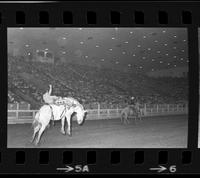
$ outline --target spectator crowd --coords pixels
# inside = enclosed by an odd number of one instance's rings
[[[144,74],[131,72],[123,72],[116,70],[77,64],[68,63],[60,64],[53,64],[27,61],[22,57],[17,57],[9,56],[8,61],[8,103],[22,103],[26,102],[36,107],[43,104],[42,96],[48,89],[48,85],[52,83],[53,89],[53,95],[69,97],[74,97],[83,104],[92,109],[94,103],[101,103],[102,106],[111,108],[117,106],[122,106],[128,102],[131,96],[135,96],[140,103],[155,104],[171,103],[176,104],[188,100],[188,80],[186,77],[182,78],[173,78],[169,77],[161,78],[155,78],[149,77]]]

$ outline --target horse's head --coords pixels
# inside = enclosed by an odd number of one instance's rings
[[[82,108],[84,107],[77,106],[76,108],[76,112],[77,122],[80,126],[82,124],[85,118],[87,111]]]

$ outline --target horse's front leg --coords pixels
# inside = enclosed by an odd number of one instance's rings
[[[124,122],[126,124],[130,123],[129,122],[128,119],[128,115],[125,115]]]
[[[134,124],[137,124],[137,120],[139,119],[139,116],[137,112],[134,116]]]
[[[142,119],[142,111],[139,112],[139,118],[141,122]]]
[[[65,119],[67,118],[63,117],[61,120],[61,132],[64,136],[66,134],[65,129]]]
[[[140,121],[140,116],[138,112],[137,116],[137,120]]]
[[[71,124],[70,119],[71,119],[69,115],[67,118],[67,126],[68,124],[67,131],[68,135],[71,136]]]
[[[141,120],[140,113],[138,110],[136,117],[136,120],[140,121]]]
[[[130,123],[128,116],[127,118],[127,124],[129,124],[129,121]]]
[[[125,122],[124,121],[124,116],[122,114],[121,116],[120,120],[121,118],[121,123]]]

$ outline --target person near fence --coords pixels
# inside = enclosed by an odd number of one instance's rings
[[[136,101],[134,96],[133,95],[130,99],[129,103],[129,107],[132,107],[130,108],[135,109],[135,107]]]
[[[139,101],[136,97],[132,96],[129,103],[129,107],[134,111],[139,114],[140,114],[140,105]]]

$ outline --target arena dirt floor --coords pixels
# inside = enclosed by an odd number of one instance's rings
[[[144,118],[136,123],[132,122],[128,125],[124,125],[121,123],[119,118],[114,119],[96,120],[86,120],[82,126],[80,126],[75,122],[72,123],[72,136],[64,135],[60,134],[60,122],[56,122],[55,125],[46,130],[42,136],[40,144],[37,147],[30,143],[31,137],[33,133],[33,129],[31,128],[31,124],[14,124],[8,125],[8,133],[7,137],[8,145],[7,143],[8,148],[76,148],[187,148],[187,130],[188,120],[186,115],[180,115],[178,116],[162,116],[148,117]]]

